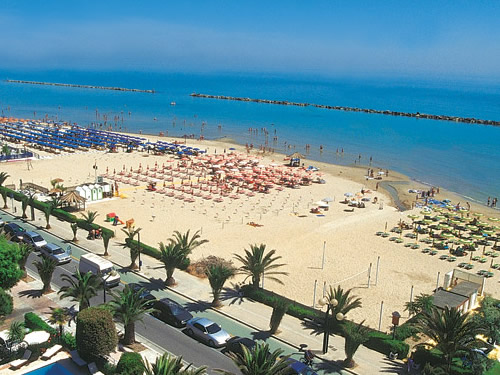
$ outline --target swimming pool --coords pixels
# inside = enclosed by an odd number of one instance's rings
[[[71,372],[58,363],[54,363],[54,364],[49,365],[30,372],[25,374],[26,375],[73,375],[75,374]]]

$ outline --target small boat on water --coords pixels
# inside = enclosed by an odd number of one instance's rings
[[[175,106],[176,104],[176,102],[172,101],[170,104],[171,106]]]

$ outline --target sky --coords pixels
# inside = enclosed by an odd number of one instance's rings
[[[370,0],[328,1],[244,1],[224,0],[196,1],[184,0],[170,1],[60,0],[0,0],[0,70],[45,70],[69,69],[80,70],[182,72],[239,72],[342,76],[362,76],[459,77],[473,79],[500,79],[500,1],[425,0],[415,1]]]

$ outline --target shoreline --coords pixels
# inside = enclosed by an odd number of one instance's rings
[[[326,183],[279,190],[274,187],[269,194],[255,192],[251,197],[243,193],[237,200],[226,196],[222,200],[195,198],[193,203],[177,198],[182,184],[178,175],[170,186],[175,185],[175,190],[164,189],[175,193],[175,197],[147,190],[147,179],[135,186],[123,181],[119,182],[120,196],[88,203],[85,209],[98,212],[97,223],[117,233],[113,241],[122,242],[125,237],[120,228],[105,221],[107,213],[115,213],[125,222],[133,218],[137,228],[142,228],[141,237],[143,243],[155,247],[161,242],[165,243],[175,230],[193,233],[200,229],[202,238],[210,240],[190,255],[193,263],[211,254],[232,261],[237,268],[241,264],[233,258],[235,253],[241,254],[252,244],[265,244],[268,250],[275,249],[290,276],[282,278],[284,285],[265,278],[265,288],[307,305],[313,305],[313,289],[318,285],[317,296],[328,286],[340,285],[362,299],[364,307],[349,313],[349,319],[356,321],[366,320],[371,327],[377,327],[381,300],[386,308],[382,330],[389,330],[390,311],[403,311],[413,285],[415,294],[432,292],[436,285],[436,273],[443,275],[457,266],[376,236],[376,232],[396,226],[401,220],[407,221],[408,214],[419,214],[420,208],[402,213],[392,206],[390,195],[380,188],[376,192],[375,187],[380,180],[365,180],[366,169],[362,166],[351,167],[319,162],[312,162]],[[136,169],[141,165],[145,169],[164,164],[176,170],[182,162],[177,156],[149,154],[145,151],[128,153],[93,150],[55,155],[42,152],[42,159],[33,160],[29,170],[26,163],[4,163],[1,169],[11,176],[5,183],[18,185],[19,179],[49,188],[51,179],[61,178],[65,187],[95,182],[95,175],[112,174]],[[249,152],[229,138],[217,141],[188,139],[186,145],[207,149],[210,156],[223,154],[234,146],[236,154],[249,159],[258,159],[259,164],[285,166],[284,154],[253,151]],[[389,176],[381,180],[398,187],[400,200],[410,205],[416,197],[406,191],[418,186],[405,176],[389,170]],[[353,193],[360,201],[362,188],[366,193],[366,208],[350,207],[343,203],[347,192]],[[374,266],[381,260],[377,285],[367,286],[370,264]],[[330,197],[329,210],[314,211],[318,201]],[[184,142],[184,138],[164,137],[142,134],[145,138]],[[500,283],[490,283],[490,293],[500,296]],[[442,189],[436,199],[454,198]],[[234,284],[243,282],[244,276],[238,275],[229,283]],[[36,222],[43,223],[43,215],[37,211]],[[158,189],[162,188],[166,178],[158,180]],[[494,216],[484,207],[478,207],[489,216]],[[375,280],[375,266],[370,276]],[[85,231],[79,231],[78,236],[86,235]],[[200,176],[202,182],[207,176]]]

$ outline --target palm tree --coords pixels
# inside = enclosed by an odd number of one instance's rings
[[[468,313],[462,314],[458,309],[445,306],[444,311],[434,307],[430,313],[423,313],[419,320],[418,325],[422,332],[436,343],[435,348],[442,352],[448,374],[450,373],[453,358],[467,352],[478,343],[476,336],[485,330],[477,326],[469,317]]]
[[[270,334],[274,334],[278,333],[278,329],[280,324],[290,305],[287,301],[280,299],[278,299],[274,304],[270,320]]]
[[[189,238],[190,230],[189,230],[184,234],[182,234],[178,231],[174,231],[174,238],[169,241],[175,243],[182,245],[181,246],[188,256],[196,248],[209,241],[205,239],[201,240],[197,240],[202,236],[199,235],[200,231],[195,232],[191,238]]]
[[[332,305],[332,316],[335,316],[339,313],[343,314],[344,316],[350,311],[356,308],[362,307],[361,298],[351,295],[352,289],[349,289],[345,291],[338,285],[334,290],[330,285],[329,291],[327,294],[327,299],[330,300],[334,299],[337,301],[337,305],[334,308]]]
[[[21,200],[22,215],[21,218],[23,219],[27,219],[26,210],[29,204],[29,199],[27,196],[23,196],[22,195]]]
[[[191,369],[192,364],[190,364],[184,368],[183,362],[181,356],[177,357],[172,356],[165,352],[162,356],[157,357],[155,363],[151,365],[147,360],[143,359],[143,367],[146,375],[206,375],[206,367],[201,367],[197,369]]]
[[[7,190],[5,189],[1,189],[0,192],[4,201],[4,205],[3,209],[7,209],[8,208],[7,201]],[[5,172],[0,172],[3,173]]]
[[[102,236],[104,247],[105,252],[104,252],[103,256],[109,256],[108,250],[110,239],[113,237],[113,233],[108,231],[102,231]]]
[[[205,273],[209,281],[212,291],[213,297],[212,306],[217,308],[222,306],[220,299],[220,295],[224,285],[228,278],[232,278],[236,274],[236,270],[234,268],[221,263],[209,265],[205,271]]]
[[[281,356],[284,350],[278,349],[272,352],[269,351],[269,344],[257,343],[255,347],[250,350],[242,345],[243,353],[239,354],[230,353],[229,355],[243,375],[280,375],[285,374],[288,366],[287,360],[290,356]],[[232,373],[224,370],[216,369],[216,372],[226,375],[235,375]]]
[[[422,312],[425,313],[430,313],[432,309],[433,305],[433,295],[423,293],[416,297],[414,301],[405,303],[405,311],[408,311],[410,315],[416,315]]]
[[[25,326],[23,321],[14,321],[10,324],[8,332],[8,340],[11,344],[11,349],[13,345],[13,344],[21,342],[24,339],[25,335]]]
[[[64,325],[68,322],[70,318],[70,314],[69,314],[67,309],[66,308],[56,307],[58,308],[51,307],[51,313],[49,319],[50,324],[54,324],[58,325],[59,329],[59,337],[62,337],[64,332]]]
[[[50,284],[52,279],[53,273],[57,265],[56,261],[52,259],[47,257],[43,257],[41,261],[36,261],[34,264],[37,269],[41,279],[43,283],[42,294],[45,294],[51,291]]]
[[[137,291],[135,291],[127,285],[123,290],[114,295],[114,300],[110,301],[110,305],[114,315],[120,322],[124,324],[125,329],[123,341],[124,345],[129,345],[135,343],[135,321],[142,321],[143,314],[151,312],[155,309],[148,307],[148,301],[141,298],[141,294],[143,294],[145,289],[143,288]]]
[[[33,252],[33,248],[31,245],[23,243],[19,243],[18,246],[19,252],[21,256],[19,260],[19,266],[23,272],[23,278],[27,277],[26,265],[29,255]]]
[[[50,215],[51,216],[54,209],[55,209],[54,203],[52,200],[51,202],[47,202],[47,204],[43,206],[43,211],[45,216],[46,222],[46,229],[51,229],[50,222],[49,224],[50,219]]]
[[[345,339],[345,350],[346,358],[344,361],[345,367],[351,368],[355,366],[355,363],[353,359],[354,355],[361,344],[362,344],[368,340],[370,331],[368,327],[363,326],[364,321],[356,325],[352,324],[347,324],[343,326],[344,335]]]
[[[258,288],[260,285],[261,278],[264,274],[269,279],[282,284],[284,283],[273,275],[288,275],[288,272],[278,271],[274,271],[276,269],[285,265],[286,264],[273,264],[278,260],[282,258],[280,255],[273,258],[273,256],[277,250],[270,250],[265,256],[266,244],[256,245],[250,245],[250,250],[245,250],[245,258],[235,253],[235,258],[243,264],[239,269],[240,273],[246,274],[248,276],[244,279],[252,278],[252,284],[254,288]]]
[[[164,265],[166,272],[167,277],[165,282],[166,286],[171,286],[175,285],[175,279],[173,278],[173,274],[176,268],[179,268],[185,261],[188,255],[182,248],[181,244],[175,244],[171,242],[167,245],[160,241],[160,252],[161,250],[160,260]]]
[[[133,243],[134,237],[139,234],[139,233],[142,229],[143,228],[138,228],[136,229],[132,228],[129,228],[121,230],[127,235],[127,239],[126,244],[130,249],[130,253],[131,263],[129,267],[131,269],[137,269],[138,267],[136,263],[137,258],[139,257],[140,249],[138,243],[137,245]]]
[[[94,221],[99,215],[97,211],[87,211],[87,212],[82,214],[86,223],[90,225],[94,222]]]
[[[5,172],[0,172],[0,186],[3,186],[3,183],[11,176]]]
[[[78,228],[79,228],[77,223],[70,223],[71,229],[72,231],[74,236],[72,240],[74,242],[78,242],[77,235]]]
[[[71,276],[66,274],[62,275],[61,279],[69,283],[70,285],[63,286],[57,293],[61,294],[60,299],[68,298],[72,298],[72,300],[79,303],[79,312],[90,306],[90,299],[97,295],[98,290],[102,287],[102,283],[98,276],[95,275],[90,272],[83,274],[77,269],[75,273]]]

